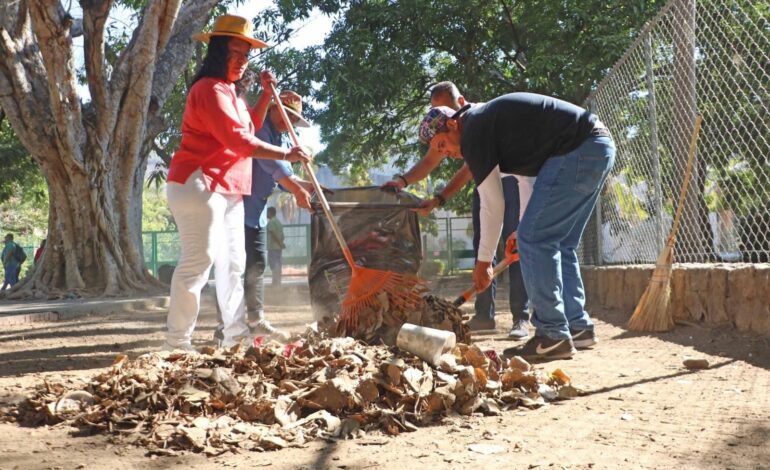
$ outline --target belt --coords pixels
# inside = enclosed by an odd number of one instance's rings
[[[593,128],[590,133],[591,136],[611,137],[610,131],[601,121],[597,120]]]

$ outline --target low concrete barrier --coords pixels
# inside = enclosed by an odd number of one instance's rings
[[[672,275],[670,308],[675,319],[699,322],[712,326],[731,325],[742,331],[751,332],[770,337],[770,264],[675,264]],[[627,311],[630,315],[649,282],[654,265],[636,265],[632,266],[584,266],[582,270],[588,305],[599,306]]]

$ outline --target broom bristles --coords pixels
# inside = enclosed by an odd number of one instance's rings
[[[357,330],[359,312],[365,308],[377,308],[381,302],[376,296],[382,292],[387,294],[389,304],[396,310],[405,310],[418,307],[423,301],[420,294],[425,283],[416,275],[379,270],[357,266],[352,273],[347,295],[342,303],[342,309],[338,322],[338,331],[352,334]]]
[[[627,325],[629,329],[637,331],[648,331],[661,332],[671,330],[674,326],[673,316],[669,307],[671,291],[670,284],[673,260],[673,251],[680,219],[684,205],[684,201],[688,188],[696,151],[697,140],[703,120],[703,116],[699,114],[695,119],[693,132],[691,138],[687,163],[674,219],[667,243],[656,261],[656,266],[650,282]]]
[[[636,308],[627,325],[630,330],[649,332],[662,332],[670,330],[675,326],[669,306],[671,291],[670,286],[673,258],[673,243],[667,243],[656,262],[656,266],[649,284],[642,295]]]

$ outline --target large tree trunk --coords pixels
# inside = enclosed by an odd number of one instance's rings
[[[180,10],[180,0],[149,0],[131,40],[114,63],[108,64],[105,54],[104,29],[112,1],[83,2],[83,26],[86,75],[91,101],[84,105],[77,93],[71,31],[73,21],[57,0],[21,0],[0,5],[0,105],[20,139],[40,166],[48,184],[50,206],[48,239],[44,255],[32,273],[15,287],[9,297],[49,297],[63,295],[121,295],[150,291],[160,286],[144,267],[141,242],[141,200],[145,170],[152,141],[164,127],[160,111],[195,49],[189,36],[205,24],[212,8],[219,0],[190,0]]]

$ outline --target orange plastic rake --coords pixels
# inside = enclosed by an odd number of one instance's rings
[[[497,264],[493,270],[492,279],[496,278],[499,274],[509,267],[511,264],[520,260],[519,252],[518,252],[516,239],[513,238],[507,242],[505,252],[506,256],[503,261]],[[475,287],[472,287],[465,291],[452,302],[454,306],[459,307],[472,298],[476,293]]]
[[[317,197],[345,258],[351,270],[351,277],[348,287],[347,294],[342,303],[342,308],[338,321],[338,331],[350,334],[357,330],[359,313],[366,308],[376,309],[380,306],[379,293],[386,292],[391,309],[404,310],[417,307],[423,302],[420,292],[424,282],[415,275],[368,268],[356,264],[350,250],[332,213],[331,209],[313,170],[309,164],[303,163],[305,169],[313,185]],[[280,105],[278,109],[294,144],[299,146],[299,142],[291,122],[285,109]],[[279,95],[274,86],[270,85],[271,91],[276,104],[281,104]]]

